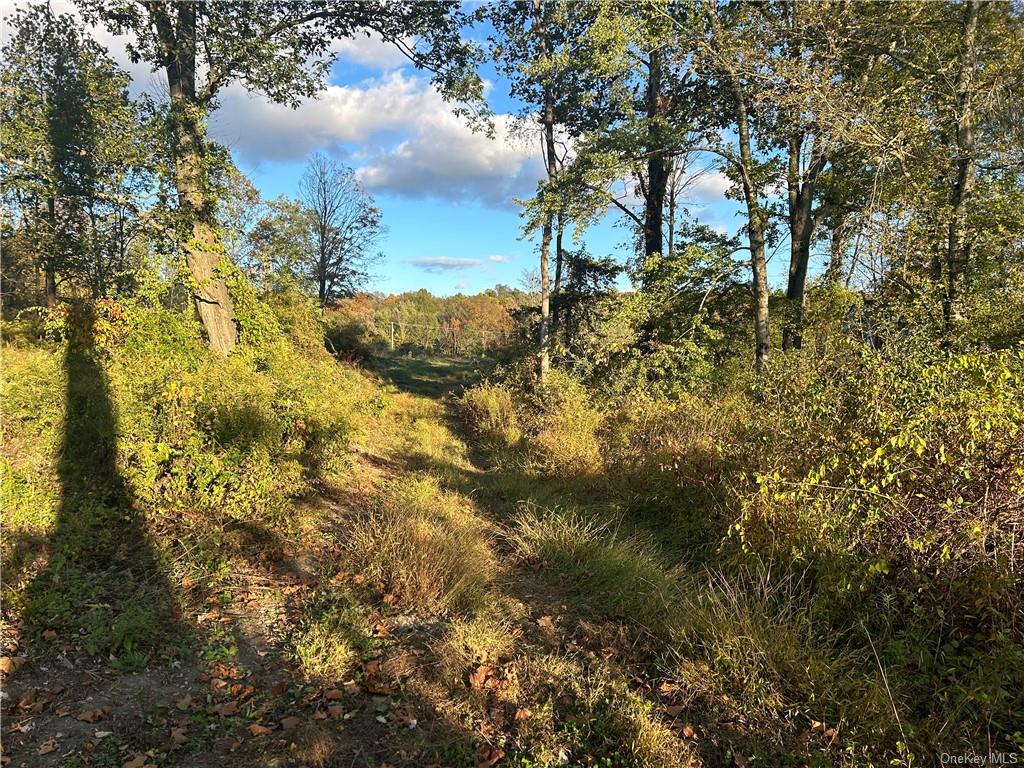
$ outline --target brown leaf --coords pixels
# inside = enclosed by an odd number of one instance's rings
[[[673,718],[678,717],[681,712],[685,709],[683,706],[674,705],[672,706],[665,706],[664,709],[665,712],[668,716]]]
[[[344,683],[343,685],[346,691],[351,694],[358,694],[361,690],[359,685],[355,680],[351,680]]]
[[[287,685],[284,681],[280,681],[273,686],[272,691],[273,695],[278,696],[282,695],[287,689]]]
[[[255,723],[250,725],[248,729],[249,732],[252,737],[257,737],[265,735],[271,732],[271,728]]]
[[[105,718],[108,713],[108,708],[103,707],[93,709],[84,711],[76,716],[76,720],[84,722],[92,723]]]
[[[23,656],[0,656],[0,672],[6,675],[12,674],[23,665],[27,662],[27,657]]]
[[[470,673],[468,680],[470,687],[474,689],[482,689],[486,687],[490,678],[492,678],[493,673],[493,669],[490,665],[480,664],[474,671]]]
[[[386,604],[391,605],[395,603],[396,599],[394,594],[389,593],[382,596],[382,601]]]
[[[47,629],[42,632],[42,638],[49,641],[53,641],[57,640],[58,636],[57,632],[52,629]]]
[[[681,732],[682,736],[689,739],[696,739],[696,732],[691,724],[686,724],[682,727]]]
[[[187,742],[187,735],[184,727],[179,727],[171,730],[170,737],[171,741],[175,747],[179,746]]]
[[[490,768],[498,763],[504,756],[504,752],[500,747],[494,746],[485,746],[481,747],[476,756],[474,763],[474,768]]]
[[[332,689],[327,691],[324,695],[327,700],[338,700],[342,699],[344,694],[341,690],[337,689]]]
[[[39,756],[45,755],[54,752],[57,748],[56,738],[51,737],[41,744],[37,752]]]
[[[143,768],[146,764],[146,755],[143,753],[136,753],[132,758],[122,764],[121,768]]]
[[[342,717],[344,713],[344,708],[340,705],[330,705],[327,709],[329,716],[335,718]]]
[[[224,703],[214,706],[214,711],[222,717],[230,716],[236,714],[238,710],[238,703],[235,701],[229,701]]]
[[[551,616],[547,615],[538,618],[537,623],[538,627],[547,632],[555,632],[555,627],[554,622]]]
[[[284,730],[292,730],[302,723],[301,718],[294,716],[289,716],[281,719],[281,725]]]
[[[363,574],[357,574],[352,576],[352,582],[357,585],[361,585],[365,582],[366,578]]]
[[[533,714],[531,710],[527,708],[521,708],[516,710],[514,718],[517,722],[525,721],[531,718]]]

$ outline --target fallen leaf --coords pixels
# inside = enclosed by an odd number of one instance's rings
[[[366,578],[363,574],[357,574],[352,577],[352,582],[357,585],[360,585],[364,583]]]
[[[538,627],[547,632],[555,632],[555,626],[551,616],[546,615],[539,618],[537,622]]]
[[[503,758],[505,753],[500,747],[494,746],[485,746],[480,748],[476,756],[474,763],[474,768],[490,768],[498,763]]]
[[[292,730],[298,726],[301,722],[301,718],[294,716],[289,716],[281,719],[281,725],[284,730]]]
[[[270,733],[272,729],[268,727],[255,723],[249,726],[248,730],[251,736],[256,737],[262,736]]]
[[[340,705],[330,705],[327,709],[328,715],[335,718],[340,717],[344,714],[344,708]]]
[[[477,689],[481,689],[485,688],[493,673],[493,668],[489,665],[480,664],[474,671],[470,673],[468,680],[471,688]]]
[[[53,641],[57,640],[58,636],[57,632],[52,629],[47,629],[42,632],[42,638],[49,641]]]
[[[358,694],[361,690],[359,685],[355,680],[351,680],[344,683],[343,685],[346,691],[351,694]]]
[[[696,739],[696,733],[692,725],[686,724],[681,728],[681,733],[685,738],[692,739]]]
[[[94,737],[99,740],[101,740],[110,736],[113,735],[113,731],[101,731],[97,730],[94,734]]]
[[[0,672],[6,675],[13,673],[27,662],[27,657],[23,656],[2,656],[0,659]]]
[[[235,701],[229,701],[224,703],[214,706],[214,711],[222,717],[230,716],[236,714],[238,709],[238,703]]]
[[[386,604],[391,605],[395,603],[396,599],[394,594],[389,593],[382,596],[382,601]]]
[[[121,768],[143,768],[146,763],[146,755],[143,753],[136,753],[132,758],[122,764]]]
[[[171,741],[175,747],[179,746],[187,742],[187,735],[185,729],[181,727],[171,729],[170,737]]]
[[[273,686],[272,691],[273,695],[278,696],[282,695],[287,689],[287,685],[284,681],[280,681]]]
[[[103,707],[93,709],[84,711],[77,715],[75,719],[79,721],[92,723],[105,718],[108,713],[108,708]]]
[[[342,699],[344,694],[341,690],[337,689],[332,689],[327,691],[324,695],[327,700],[338,700]]]
[[[526,708],[522,708],[516,710],[514,718],[517,722],[525,721],[531,718],[533,713],[530,709]]]
[[[52,737],[42,743],[36,753],[41,756],[54,752],[57,748],[56,739]]]
[[[674,718],[678,716],[685,708],[682,706],[665,706],[664,709],[665,713],[670,717]]]

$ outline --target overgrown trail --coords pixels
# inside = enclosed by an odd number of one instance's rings
[[[530,551],[519,525],[539,497],[552,508],[571,500],[537,479],[491,468],[473,452],[451,411],[451,392],[473,378],[473,363],[396,359],[386,362],[382,377],[394,383],[380,411],[364,431],[346,485],[305,501],[296,525],[284,532],[240,528],[226,532],[248,559],[225,579],[234,586],[211,598],[204,611],[184,618],[195,628],[192,644],[169,637],[166,657],[137,668],[74,656],[73,646],[12,676],[5,687],[4,764],[19,766],[395,766],[700,765],[681,706],[664,708],[649,658],[636,644],[638,638],[597,594],[581,601],[572,578]]]

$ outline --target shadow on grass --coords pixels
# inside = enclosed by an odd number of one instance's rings
[[[493,367],[493,362],[485,358],[453,358],[444,356],[394,352],[378,355],[375,362],[382,375],[401,391],[429,398],[439,398],[449,393],[471,385],[483,378]]]
[[[58,642],[79,641],[89,655],[113,655],[122,668],[142,667],[155,651],[178,638],[176,601],[167,578],[116,465],[116,418],[104,371],[99,364],[93,342],[92,317],[85,308],[75,320],[64,358],[67,383],[63,438],[57,465],[61,496],[55,528],[47,544],[47,561],[27,591],[25,614],[26,629],[35,636],[48,629],[56,631]]]

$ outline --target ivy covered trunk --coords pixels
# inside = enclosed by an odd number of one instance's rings
[[[190,4],[182,3],[177,7],[176,54],[166,66],[170,96],[171,126],[174,145],[174,171],[180,211],[188,239],[183,245],[188,268],[195,282],[193,289],[197,310],[207,334],[211,350],[226,355],[235,347],[238,338],[232,302],[226,283],[219,270],[224,253],[218,238],[215,220],[216,201],[209,189],[207,172],[204,115],[196,93],[195,10]]]

